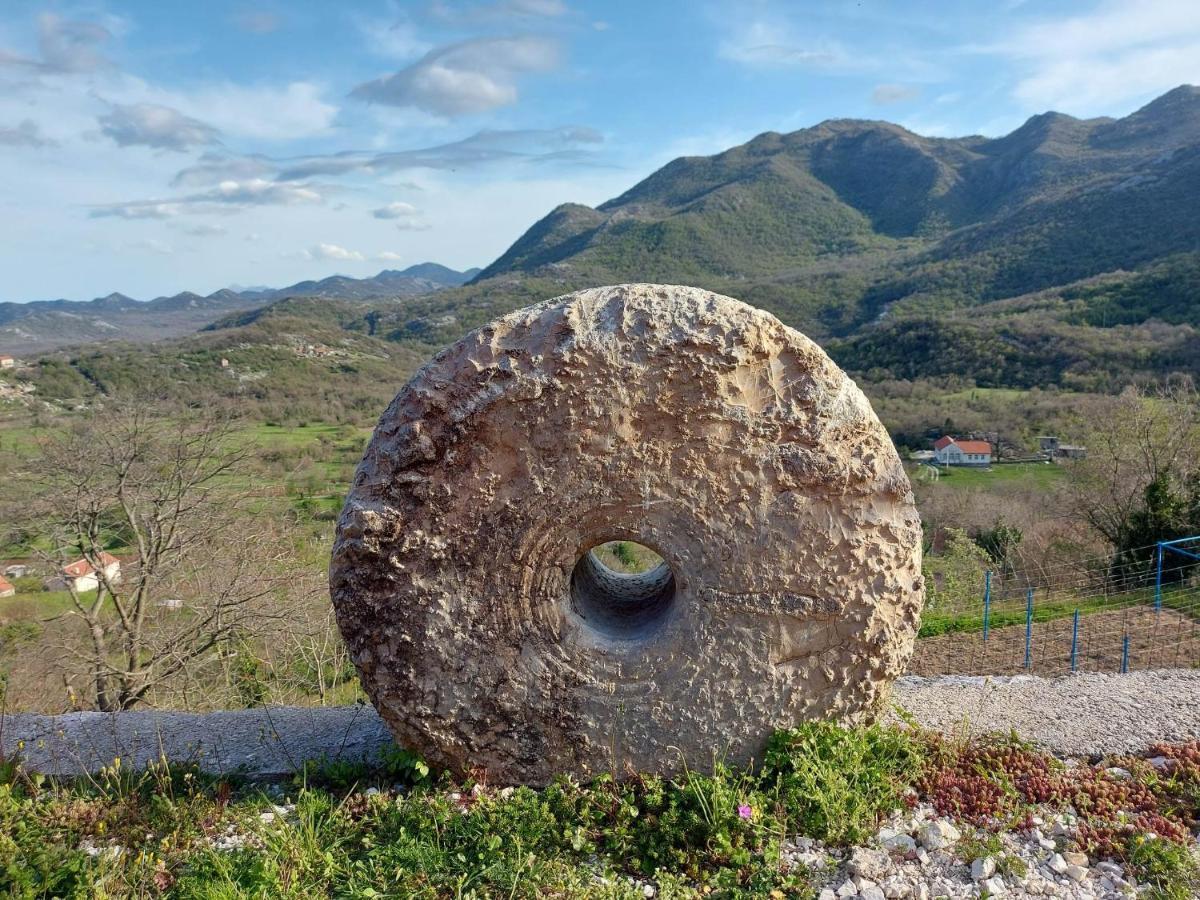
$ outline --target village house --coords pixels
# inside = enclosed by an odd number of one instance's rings
[[[46,585],[51,590],[60,590],[71,588],[77,592],[85,592],[95,590],[99,587],[99,578],[96,570],[88,560],[80,559],[62,568],[60,575]],[[110,582],[120,582],[120,561],[114,556],[102,551],[100,558],[104,577]]]
[[[10,355],[0,355],[0,368],[10,369],[15,367],[16,363],[15,358]]]
[[[974,466],[983,466],[990,465],[992,458],[992,447],[989,442],[980,440],[959,440],[947,435],[938,439],[934,444],[934,459],[937,464],[949,466],[957,465]]]
[[[13,596],[16,592],[15,587],[4,577],[0,576],[0,598]]]
[[[12,564],[3,569],[3,575],[9,578],[23,578],[29,574],[29,567],[24,564]]]

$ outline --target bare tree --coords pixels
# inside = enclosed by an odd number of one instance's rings
[[[241,637],[264,618],[285,613],[291,547],[253,514],[253,496],[241,467],[245,454],[226,420],[215,414],[162,415],[133,405],[98,410],[42,443],[37,469],[26,475],[35,492],[23,511],[39,551],[59,572],[74,561],[86,561],[73,570],[91,575],[96,587],[64,577],[72,608],[66,615],[79,624],[83,637],[62,647],[86,672],[90,704],[103,711],[127,709],[151,698],[155,692],[212,662],[224,643]],[[125,557],[118,573],[111,564],[113,547]]]
[[[1114,549],[1124,549],[1136,519],[1146,507],[1148,487],[1158,482],[1178,489],[1200,470],[1200,397],[1189,381],[1176,381],[1151,392],[1128,387],[1120,396],[1099,399],[1084,409],[1082,437],[1087,447],[1087,458],[1070,463],[1065,488],[1075,515],[1102,536]]]

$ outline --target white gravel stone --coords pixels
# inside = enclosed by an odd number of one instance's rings
[[[983,881],[992,877],[996,870],[996,861],[990,856],[974,859],[971,865],[971,875],[974,881]]]
[[[949,821],[945,819],[938,819],[923,826],[920,833],[920,839],[923,846],[930,851],[942,850],[955,844],[961,837],[959,830]]]
[[[1008,893],[1006,882],[1000,876],[994,876],[987,879],[980,885],[981,889],[987,892],[990,897],[1002,896]]]

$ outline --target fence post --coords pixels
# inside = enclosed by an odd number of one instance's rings
[[[983,638],[984,642],[988,642],[990,627],[990,609],[992,572],[989,570],[985,572],[985,589],[983,619]]]
[[[1121,674],[1128,674],[1129,652],[1130,640],[1127,631],[1123,636],[1121,670]]]
[[[1073,674],[1077,671],[1077,656],[1080,613],[1079,609],[1075,609],[1073,619],[1073,627],[1071,653],[1071,670]]]
[[[1156,562],[1155,606],[1156,613],[1161,610],[1162,602],[1162,575],[1164,552],[1163,542],[1159,541],[1157,545]]]
[[[1033,603],[1034,591],[1032,587],[1027,590],[1026,619],[1025,654],[1025,660],[1024,665],[1026,670],[1030,670],[1032,665],[1031,645],[1032,633],[1033,611]]]

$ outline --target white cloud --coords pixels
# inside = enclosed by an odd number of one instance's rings
[[[258,156],[232,156],[209,152],[202,155],[197,162],[179,171],[172,180],[171,185],[177,187],[194,187],[207,186],[231,179],[238,180],[263,177],[272,174],[276,171],[276,165],[264,157]]]
[[[96,22],[68,19],[52,13],[45,13],[38,17],[37,35],[38,57],[33,58],[0,48],[0,65],[25,69],[44,74],[65,74],[90,72],[112,65],[101,53],[101,49],[113,36],[109,27]]]
[[[718,45],[718,55],[724,59],[756,67],[788,67],[795,66],[825,68],[846,63],[847,55],[838,43],[823,39],[810,40],[797,35],[792,27],[784,22],[759,19],[738,24]]]
[[[227,229],[223,226],[201,222],[190,224],[173,225],[177,230],[194,237],[210,237],[223,236],[228,233]]]
[[[516,79],[522,73],[549,71],[560,63],[560,55],[557,43],[547,38],[531,36],[474,39],[434,49],[412,65],[389,76],[361,84],[351,92],[352,96],[370,102],[396,106],[410,106],[438,115],[452,117],[484,112],[494,108],[515,103],[518,96]]]
[[[406,258],[401,254],[390,251],[385,251],[376,255],[375,260],[383,262],[395,262],[402,261]]]
[[[361,252],[350,250],[335,244],[327,243],[319,243],[308,250],[304,251],[304,256],[310,259],[344,261],[365,261],[366,257]]]
[[[460,170],[507,162],[547,163],[557,161],[578,161],[591,155],[591,148],[604,142],[604,136],[594,129],[584,126],[568,126],[554,129],[483,130],[458,141],[429,147],[380,153],[345,152],[287,160],[282,163],[282,177],[296,179],[319,175],[341,175],[359,171],[374,173],[424,168]]]
[[[45,137],[42,133],[39,124],[29,119],[24,119],[14,127],[0,127],[0,146],[6,146],[40,148],[54,146],[56,142]]]
[[[382,219],[389,219],[410,218],[419,215],[420,211],[414,206],[408,203],[400,201],[395,201],[377,209],[373,210],[372,215],[377,218]]]
[[[1023,71],[1014,88],[1015,96],[1030,110],[1063,109],[1084,114],[1111,112],[1115,103],[1161,93],[1184,82],[1200,82],[1200,5],[1191,0],[1142,0],[1136,4],[1109,0],[1082,14],[1039,21],[1019,29],[992,44],[972,46],[973,51],[1001,54],[1014,60]]]
[[[881,84],[876,86],[872,92],[870,100],[877,105],[888,105],[913,100],[920,96],[921,89],[911,85],[893,84]]]
[[[209,213],[216,212],[229,212],[233,210],[258,206],[286,206],[323,202],[325,192],[333,190],[327,187],[297,182],[278,182],[256,178],[241,181],[227,180],[208,190],[174,198],[127,201],[93,206],[90,213],[93,218],[113,217],[129,219],[170,218],[189,212]]]
[[[99,117],[100,131],[121,146],[141,145],[161,149],[183,151],[195,146],[216,143],[221,133],[211,126],[197,119],[184,115],[175,109],[157,104],[140,103],[130,105],[112,104],[109,112]]]
[[[228,135],[267,140],[285,140],[321,134],[329,130],[337,114],[337,108],[322,99],[322,88],[310,82],[296,81],[283,86],[267,85],[254,86],[226,83],[207,86],[192,91],[163,93],[163,102],[216,127]]]

